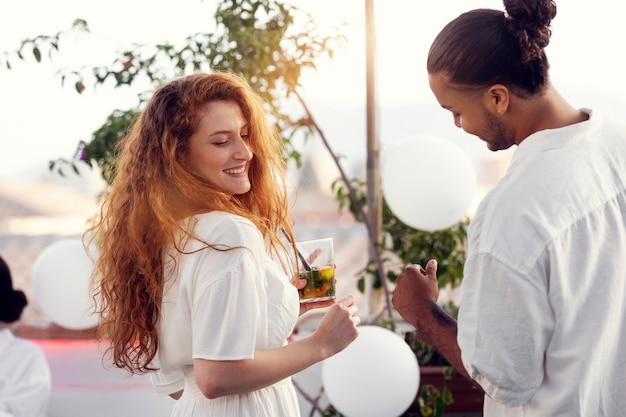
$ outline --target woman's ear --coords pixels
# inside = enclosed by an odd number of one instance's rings
[[[494,112],[500,114],[504,114],[508,110],[510,103],[510,92],[507,87],[501,84],[495,84],[488,88],[485,94],[485,99],[487,107]]]

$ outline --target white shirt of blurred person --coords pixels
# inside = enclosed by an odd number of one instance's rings
[[[27,340],[14,335],[12,329],[21,316],[23,310],[27,303],[26,297],[22,291],[13,289],[10,271],[5,261],[0,256],[0,417],[47,417],[47,410],[51,393],[51,374],[45,355],[39,346]]]

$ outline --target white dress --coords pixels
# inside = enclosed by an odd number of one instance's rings
[[[42,350],[36,345],[27,340],[15,337],[10,329],[0,329],[0,417],[46,417],[51,391],[51,376],[49,366]]]
[[[204,248],[204,244],[195,240],[188,242],[176,271],[172,270],[170,262],[167,268],[161,321],[159,325],[159,347],[154,364],[160,370],[150,374],[157,393],[168,394],[184,389],[184,393],[173,409],[172,416],[277,417],[296,417],[300,415],[297,396],[290,377],[266,388],[244,394],[208,399],[202,395],[195,383],[193,372],[193,359],[226,360],[252,359],[255,351],[281,347],[286,344],[298,318],[299,306],[297,291],[279,265],[268,256],[262,235],[249,220],[229,213],[211,212],[190,219],[195,225],[195,233],[208,243],[240,248],[227,251]]]

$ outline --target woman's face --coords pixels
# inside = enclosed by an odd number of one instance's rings
[[[224,192],[233,195],[239,195],[248,192],[251,186],[249,179],[249,164],[254,156],[249,147],[249,127],[237,103],[233,101],[214,101],[206,104],[200,111],[198,129],[189,139],[187,159],[192,169],[212,184],[216,186]]]

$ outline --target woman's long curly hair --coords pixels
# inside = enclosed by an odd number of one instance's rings
[[[92,282],[98,312],[101,316],[98,332],[99,338],[109,340],[113,364],[134,373],[143,373],[153,370],[151,363],[158,349],[158,321],[160,317],[164,285],[164,254],[167,247],[173,246],[182,251],[181,236],[192,237],[192,231],[184,229],[183,219],[193,215],[217,210],[238,214],[252,221],[268,241],[273,253],[286,253],[281,234],[286,234],[289,241],[294,242],[285,183],[286,164],[282,152],[282,142],[276,131],[270,128],[262,102],[242,78],[228,73],[211,73],[186,76],[159,87],[124,139],[115,177],[95,225],[84,234],[94,241],[99,250]],[[249,145],[253,154],[249,170],[251,190],[243,195],[233,196],[223,192],[192,171],[186,162],[189,139],[197,129],[200,111],[207,102],[230,99],[239,105],[250,129]]]

